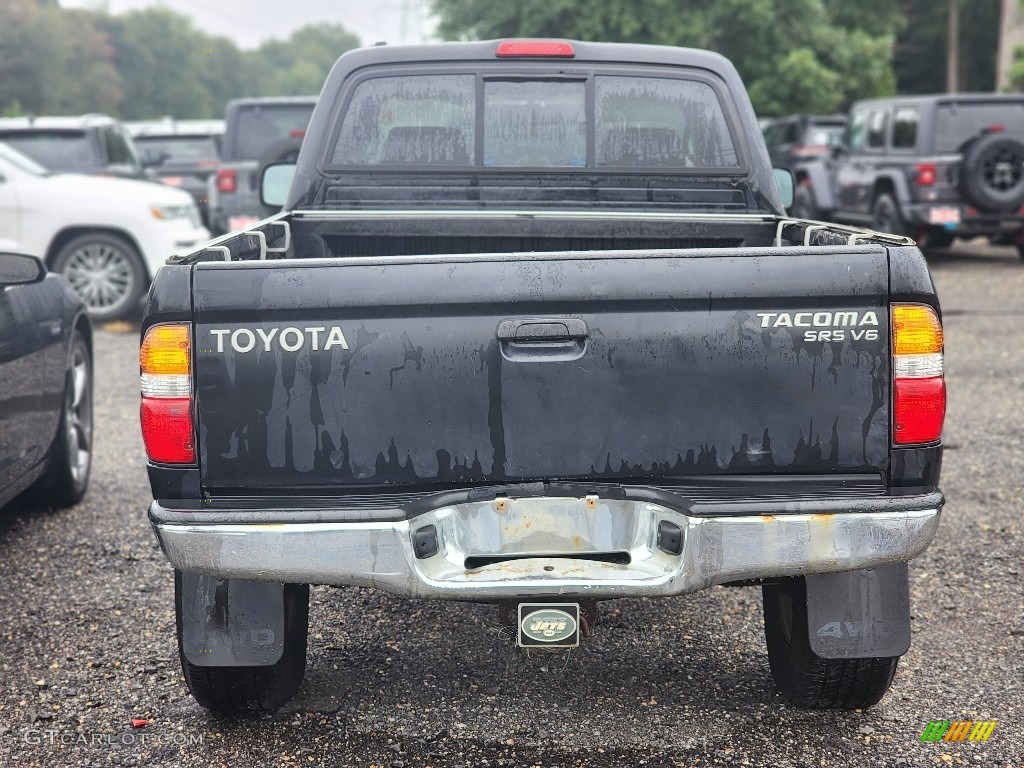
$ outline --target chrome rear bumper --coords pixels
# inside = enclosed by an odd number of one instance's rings
[[[176,569],[223,578],[373,587],[409,597],[472,600],[490,600],[545,596],[601,598],[675,595],[733,581],[859,569],[914,558],[926,548],[936,532],[943,500],[940,493],[870,500],[849,511],[850,499],[836,499],[835,512],[803,513],[780,509],[754,514],[693,515],[645,501],[550,497],[512,498],[445,506],[409,519],[386,522],[287,522],[288,512],[280,512],[281,523],[217,523],[215,514],[200,522],[172,522],[173,515],[154,502],[149,514],[164,552]],[[414,544],[415,535],[436,545],[436,553],[418,557]],[[678,530],[679,555],[666,550],[665,530]]]

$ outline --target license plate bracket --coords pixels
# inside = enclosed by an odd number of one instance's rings
[[[572,648],[578,647],[580,643],[580,605],[576,603],[519,603],[518,608],[518,622],[517,643],[520,647],[533,649]]]

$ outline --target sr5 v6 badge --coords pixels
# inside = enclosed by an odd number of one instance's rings
[[[566,648],[577,647],[580,641],[579,624],[579,604],[519,604],[519,622],[518,643],[521,647],[536,648]]]
[[[803,342],[830,341],[839,342],[849,338],[855,341],[878,341],[880,324],[878,314],[875,310],[813,311],[794,312],[757,312],[758,328],[773,330],[782,328],[789,329],[810,329],[803,332]]]

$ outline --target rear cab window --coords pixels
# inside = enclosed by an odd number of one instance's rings
[[[372,166],[479,170],[509,168],[561,171],[579,169],[666,172],[743,175],[746,169],[735,139],[736,132],[711,77],[697,71],[652,74],[648,68],[634,76],[602,73],[599,67],[577,74],[550,73],[454,72],[368,76],[354,84],[326,160],[328,170]]]
[[[314,104],[274,104],[272,105],[240,105],[234,119],[229,120],[232,141],[226,145],[231,147],[231,157],[225,160],[244,160],[255,161],[259,159],[270,145],[279,140],[289,137],[303,137],[314,108]]]
[[[87,168],[99,165],[99,150],[93,138],[85,130],[41,130],[21,130],[8,133],[0,133],[0,140],[44,166],[48,168]]]

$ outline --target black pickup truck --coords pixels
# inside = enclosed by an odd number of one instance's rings
[[[906,238],[789,218],[744,86],[730,62],[713,53],[675,48],[558,41],[505,40],[417,47],[376,47],[345,53],[327,79],[296,165],[270,165],[263,173],[263,200],[284,212],[165,265],[153,283],[142,327],[142,423],[153,495],[149,517],[175,573],[178,638],[186,682],[199,703],[211,709],[274,708],[296,693],[305,670],[309,584],[372,587],[411,598],[492,602],[522,654],[566,653],[596,629],[600,600],[684,594],[716,585],[762,586],[769,663],[780,692],[801,707],[861,707],[880,700],[909,644],[908,563],[935,535],[943,500],[938,488],[945,395],[939,305],[922,253]]]

